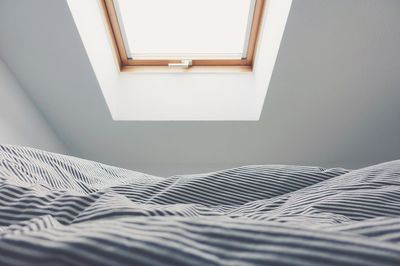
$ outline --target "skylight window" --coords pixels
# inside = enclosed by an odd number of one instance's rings
[[[198,66],[235,66],[251,68],[253,63],[258,33],[264,0],[104,0],[113,35],[122,67],[133,66],[157,66],[186,68]]]

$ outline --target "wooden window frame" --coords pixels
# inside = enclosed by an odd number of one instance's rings
[[[119,65],[121,71],[128,71],[133,72],[138,71],[142,72],[153,71],[170,71],[174,72],[189,71],[189,72],[198,70],[203,71],[236,71],[245,72],[252,71],[256,53],[257,46],[266,0],[256,0],[254,8],[253,19],[251,22],[251,29],[248,37],[247,46],[247,57],[243,59],[194,59],[190,68],[184,69],[174,69],[169,67],[168,64],[173,63],[180,63],[182,60],[167,60],[145,59],[136,60],[128,58],[115,6],[114,0],[100,0],[102,4],[103,9]]]

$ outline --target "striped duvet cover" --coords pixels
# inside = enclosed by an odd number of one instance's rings
[[[249,166],[203,174],[166,177],[158,177],[85,160],[23,147],[0,145],[0,265],[230,265],[400,265],[400,160],[351,171],[339,168],[327,169],[316,167],[272,165]]]

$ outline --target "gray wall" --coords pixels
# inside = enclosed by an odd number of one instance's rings
[[[1,59],[0,60],[0,143],[5,144],[9,144],[29,146],[56,152],[66,152],[66,148],[64,146],[59,140],[52,129],[45,120],[20,86],[15,78]]]
[[[74,155],[147,172],[163,175],[205,171],[246,164],[266,164],[270,163],[339,166],[354,168],[400,158],[400,0],[294,0],[260,121],[256,122],[116,122],[111,119],[67,5],[64,0],[1,0],[0,5],[0,55],[8,64],[22,85]]]

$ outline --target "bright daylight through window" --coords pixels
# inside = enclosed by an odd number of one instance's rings
[[[121,67],[144,66],[172,67],[185,68],[200,66],[204,67],[233,66],[251,69],[254,61],[258,33],[260,26],[264,0],[104,0],[107,15],[120,61]]]

